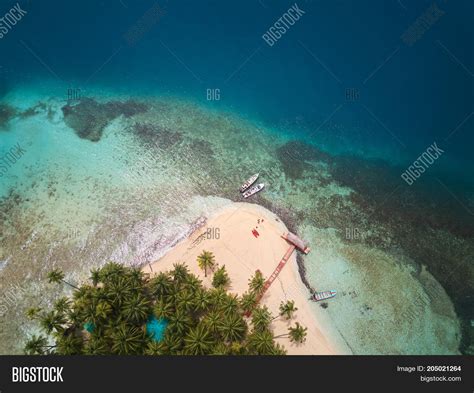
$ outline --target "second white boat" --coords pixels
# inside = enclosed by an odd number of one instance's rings
[[[246,198],[247,198],[255,194],[260,191],[264,188],[264,183],[260,183],[252,187],[243,193],[243,197]]]

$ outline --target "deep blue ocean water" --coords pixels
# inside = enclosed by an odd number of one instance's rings
[[[474,83],[473,31],[474,5],[468,1],[331,1],[300,1],[295,4],[305,13],[271,48],[261,37],[294,3],[290,1],[168,1],[128,0],[88,1],[80,2],[50,1],[24,1],[19,3],[28,14],[0,41],[0,92],[5,93],[17,84],[40,83],[51,79],[65,85],[61,91],[66,96],[68,87],[80,88],[84,95],[91,86],[100,86],[133,94],[167,94],[196,100],[202,104],[235,111],[240,115],[261,122],[276,132],[284,132],[308,142],[316,142],[327,150],[382,157],[389,162],[411,163],[435,140],[445,151],[443,162],[432,169],[467,181],[472,178],[474,165],[472,160]],[[437,14],[433,20],[425,19],[417,41],[411,46],[402,37],[405,30],[434,5]],[[158,18],[147,22],[131,44],[127,40],[127,33],[142,20],[147,11],[157,5],[164,11]],[[220,101],[206,101],[207,89],[220,89]],[[1,0],[0,13],[6,12],[15,2]]]

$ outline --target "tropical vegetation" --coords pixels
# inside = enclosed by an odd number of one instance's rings
[[[230,279],[226,270],[225,265],[221,267],[220,267],[215,271],[213,276],[212,283],[213,287],[218,288],[226,288],[230,283]]]
[[[249,280],[249,290],[240,297],[225,290],[231,281],[223,265],[214,271],[211,288],[206,287],[198,277],[190,272],[184,263],[176,263],[172,270],[151,276],[143,273],[140,269],[111,262],[99,269],[93,270],[88,281],[77,287],[65,281],[63,272],[55,270],[48,275],[50,281],[70,285],[73,292],[70,297],[60,297],[49,309],[33,308],[27,311],[27,316],[38,323],[43,334],[34,334],[26,344],[24,350],[26,354],[95,355],[106,354],[129,355],[133,354],[158,355],[280,355],[285,354],[285,348],[276,340],[286,338],[295,343],[305,342],[306,329],[298,323],[288,329],[288,333],[274,336],[271,325],[274,318],[266,306],[261,306],[256,302],[265,282],[262,274],[258,272]],[[147,325],[152,319],[167,322],[162,339],[158,340],[148,331]],[[296,308],[292,301],[281,304],[278,317],[292,319]],[[203,270],[212,269],[215,265],[213,253],[203,252],[198,262]]]

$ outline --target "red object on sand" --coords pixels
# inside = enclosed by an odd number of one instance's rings
[[[258,238],[259,234],[257,230],[253,229],[252,232],[253,235],[257,238]]]

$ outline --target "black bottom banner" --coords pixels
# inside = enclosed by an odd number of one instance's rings
[[[306,391],[328,389],[332,392],[348,392],[352,391],[377,392],[404,389],[408,392],[474,392],[474,364],[472,356],[342,356],[326,357],[318,356],[296,357],[99,357],[69,357],[51,356],[47,357],[3,356],[0,360],[0,393],[29,392],[85,392],[136,392],[142,389],[157,391],[170,388],[179,392],[186,388],[210,391],[221,391],[238,389],[255,391],[259,388],[263,392],[287,390],[291,391],[302,390]]]

